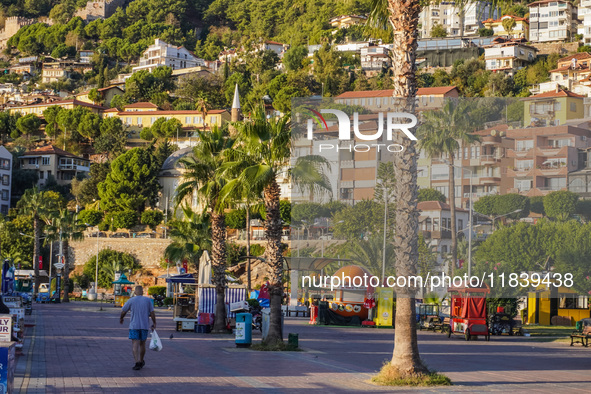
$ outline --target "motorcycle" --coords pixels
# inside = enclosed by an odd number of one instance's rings
[[[260,330],[262,333],[262,316],[261,307],[259,306],[252,306],[252,304],[249,308],[249,312],[252,316],[252,326],[253,330]]]
[[[154,302],[155,306],[161,307],[164,306],[164,300],[165,296],[161,295],[154,295],[153,298],[154,298]]]

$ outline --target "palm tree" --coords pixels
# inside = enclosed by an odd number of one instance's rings
[[[418,27],[421,8],[421,0],[371,0],[370,24],[380,28],[391,26],[393,30],[393,54],[392,71],[393,95],[398,105],[397,112],[414,112],[417,88],[416,73],[416,54],[418,43]],[[415,141],[406,138],[398,132],[393,142],[401,145],[405,149],[400,153],[393,156],[396,184],[394,196],[396,202],[395,239],[396,269],[397,275],[408,276],[416,273],[418,256],[418,221],[417,202],[418,198],[417,175],[417,157]],[[417,341],[415,313],[415,292],[405,287],[397,292],[396,314],[395,321],[396,332],[393,355],[390,365],[403,378],[428,373],[427,369],[420,360]]]
[[[84,234],[83,232],[86,226],[80,223],[77,218],[75,213],[71,212],[66,209],[61,209],[47,227],[48,233],[46,240],[52,242],[59,241],[59,255],[62,256],[64,265],[62,279],[64,295],[61,302],[69,302],[69,277],[71,265],[69,259],[69,241],[84,240]]]
[[[36,187],[26,190],[22,197],[17,203],[17,207],[22,215],[27,215],[33,218],[33,226],[34,232],[33,265],[35,277],[34,292],[34,297],[38,293],[39,285],[39,264],[41,233],[43,225],[43,219],[56,209],[55,200],[46,197],[46,192],[41,191]]]
[[[267,119],[263,108],[259,106],[254,111],[250,120],[236,123],[238,139],[229,156],[233,162],[228,163],[225,171],[231,174],[240,169],[239,175],[228,183],[221,194],[225,198],[230,197],[232,188],[238,186],[253,190],[262,190],[266,214],[264,225],[267,244],[265,251],[265,259],[271,270],[270,287],[271,296],[270,309],[270,326],[265,342],[271,346],[283,342],[281,327],[281,305],[283,293],[283,259],[281,241],[283,225],[280,213],[280,188],[277,180],[288,169],[290,158],[291,134],[289,116],[276,119]],[[305,167],[308,171],[293,171],[292,176],[294,182],[298,182],[301,187],[330,189],[330,184],[326,177],[318,174],[317,170],[328,162],[323,158],[315,156],[308,158],[299,158],[295,168]],[[308,163],[305,166],[299,163]]]
[[[219,128],[215,127],[210,132],[198,131],[200,141],[193,149],[193,155],[181,159],[180,163],[185,166],[186,171],[183,177],[183,183],[178,186],[176,201],[177,207],[188,196],[192,196],[195,192],[203,203],[211,218],[212,240],[212,265],[214,273],[214,281],[216,288],[217,300],[214,325],[214,331],[219,332],[225,331],[226,327],[225,292],[226,284],[225,270],[226,264],[226,231],[223,201],[219,199],[220,193],[226,182],[220,171],[224,163],[224,151],[232,147],[233,140]]]
[[[183,207],[184,219],[170,223],[170,236],[173,241],[165,250],[164,254],[167,259],[171,261],[181,261],[186,260],[197,266],[203,250],[211,250],[211,230],[208,215],[200,215],[191,210],[189,207]]]
[[[361,239],[354,239],[347,243],[347,247],[348,257],[362,265],[373,275],[380,277],[382,273],[383,253],[383,234],[371,234],[367,240]],[[393,271],[395,260],[393,243],[389,242],[386,245],[386,269],[385,274],[390,275],[394,274],[394,269]]]
[[[197,100],[195,108],[202,113],[203,126],[203,130],[205,130],[206,118],[207,113],[210,108],[210,105],[207,99],[203,97],[199,97]]]
[[[451,261],[450,274],[453,275],[457,258],[457,235],[455,193],[455,178],[454,174],[456,153],[465,145],[477,141],[478,137],[470,133],[472,129],[469,113],[469,102],[463,101],[448,99],[441,110],[425,112],[424,122],[419,129],[421,140],[420,146],[430,158],[447,156],[449,169],[449,199],[451,222]]]

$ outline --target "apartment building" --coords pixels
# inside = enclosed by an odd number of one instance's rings
[[[528,5],[529,9],[530,29],[530,41],[535,42],[564,41],[570,41],[577,32],[577,8],[570,2],[566,0],[544,0],[532,2]]]
[[[556,126],[564,124],[568,121],[583,118],[585,113],[584,106],[585,105],[584,96],[558,88],[556,90],[539,94],[521,99],[525,102],[524,111],[524,126],[529,127]]]
[[[11,204],[12,166],[13,155],[3,146],[0,146],[0,179],[1,183],[0,188],[0,213],[4,215],[8,215],[8,210]]]
[[[157,38],[154,43],[145,50],[141,58],[138,66],[133,67],[132,71],[135,72],[142,70],[146,70],[151,72],[156,68],[162,66],[166,66],[170,67],[174,70],[201,66],[205,67],[205,62],[183,46],[177,46],[169,44]]]
[[[520,129],[507,130],[507,136],[515,141],[515,147],[507,150],[507,156],[514,159],[514,166],[507,169],[507,177],[513,180],[514,187],[507,191],[532,196],[542,196],[554,191],[567,190],[569,175],[583,168],[585,164],[585,153],[591,146],[591,133],[588,122],[583,123],[546,127],[535,127]],[[581,186],[578,182],[573,182],[573,188]],[[581,180],[580,176],[575,178]]]
[[[124,95],[124,90],[118,86],[114,85],[97,89],[98,92],[101,98],[101,104],[109,108],[112,100],[115,96]],[[99,104],[90,99],[89,96],[90,91],[86,91],[76,95],[76,100],[83,102],[97,105]]]
[[[568,183],[568,190],[575,193],[579,194],[582,198],[587,199],[591,198],[591,148],[587,148],[580,156],[579,167],[583,167],[577,171],[569,172],[567,181]]]
[[[502,36],[510,38],[518,39],[522,38],[528,41],[529,39],[529,23],[528,19],[511,15],[504,15],[498,19],[494,19],[490,18],[484,21],[483,22],[484,27],[488,29],[493,29],[493,36]],[[503,22],[508,19],[513,19],[515,22],[515,26],[508,32],[503,25]]]
[[[53,61],[48,61],[43,63],[42,70],[42,77],[41,81],[44,83],[50,83],[65,79],[70,78],[75,71],[81,74],[92,70],[91,64],[78,62],[71,60],[55,60]]]
[[[550,70],[550,81],[541,83],[533,87],[530,91],[533,95],[546,92],[555,91],[563,87],[575,93],[586,96],[591,92],[590,84],[591,70],[591,54],[584,52],[580,52],[567,56],[558,60],[556,69]]]
[[[469,2],[465,5],[463,18],[460,18],[460,10],[453,1],[444,1],[428,5],[422,8],[419,21],[421,38],[427,38],[431,37],[431,31],[434,26],[438,25],[446,29],[448,36],[477,36],[479,28],[484,27],[482,22],[493,16],[490,3],[483,1]]]
[[[486,69],[495,72],[502,72],[512,77],[515,72],[525,67],[536,59],[538,49],[534,47],[525,44],[521,39],[513,40],[509,40],[499,37],[494,40],[492,45],[485,47],[485,57]]]
[[[419,228],[425,240],[431,248],[437,251],[437,264],[442,265],[448,257],[451,249],[451,213],[449,204],[438,202],[440,201],[426,201],[424,202],[419,202],[417,208],[420,212],[419,221]],[[456,208],[456,225],[457,231],[463,233],[466,237],[468,236],[469,216],[469,211],[462,208]]]
[[[369,76],[379,73],[391,66],[391,54],[389,49],[383,46],[379,46],[374,44],[368,46],[361,49],[360,54],[360,61],[361,67],[366,73]]]
[[[340,104],[353,105],[359,105],[369,110],[378,112],[381,111],[387,111],[392,108],[394,101],[392,88],[387,90],[360,91],[346,92],[335,97],[335,102]],[[459,97],[459,90],[454,86],[447,86],[443,87],[439,87],[419,88],[417,92],[417,111],[441,108],[444,98],[454,98]]]
[[[90,170],[90,160],[80,157],[51,145],[46,146],[26,152],[19,158],[21,168],[27,170],[33,170],[37,172],[38,176],[38,187],[46,184],[49,179],[53,178],[61,185],[68,184],[80,174],[87,174]]]
[[[68,100],[59,100],[16,106],[10,107],[9,110],[11,114],[19,112],[24,116],[31,113],[42,116],[44,110],[52,106],[59,106],[64,109],[72,109],[79,106],[84,107],[97,114],[103,113],[107,108],[102,106],[93,104],[75,99],[70,99]]]
[[[584,44],[591,44],[591,0],[580,0],[577,6],[577,13],[578,19],[580,23],[578,27],[578,34],[582,35]]]

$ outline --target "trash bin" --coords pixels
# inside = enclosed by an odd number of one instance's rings
[[[289,333],[288,336],[288,344],[290,347],[297,348],[299,347],[299,334],[295,333]]]
[[[249,313],[238,313],[236,316],[236,327],[235,342],[237,347],[249,347],[252,343],[252,315]]]
[[[16,364],[15,355],[15,342],[0,342],[0,364],[2,367],[0,370],[0,393],[13,393],[13,385],[15,368]]]

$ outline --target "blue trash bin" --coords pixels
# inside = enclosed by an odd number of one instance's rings
[[[237,347],[250,347],[252,340],[252,315],[249,313],[238,313],[236,316],[236,327],[235,342]]]

